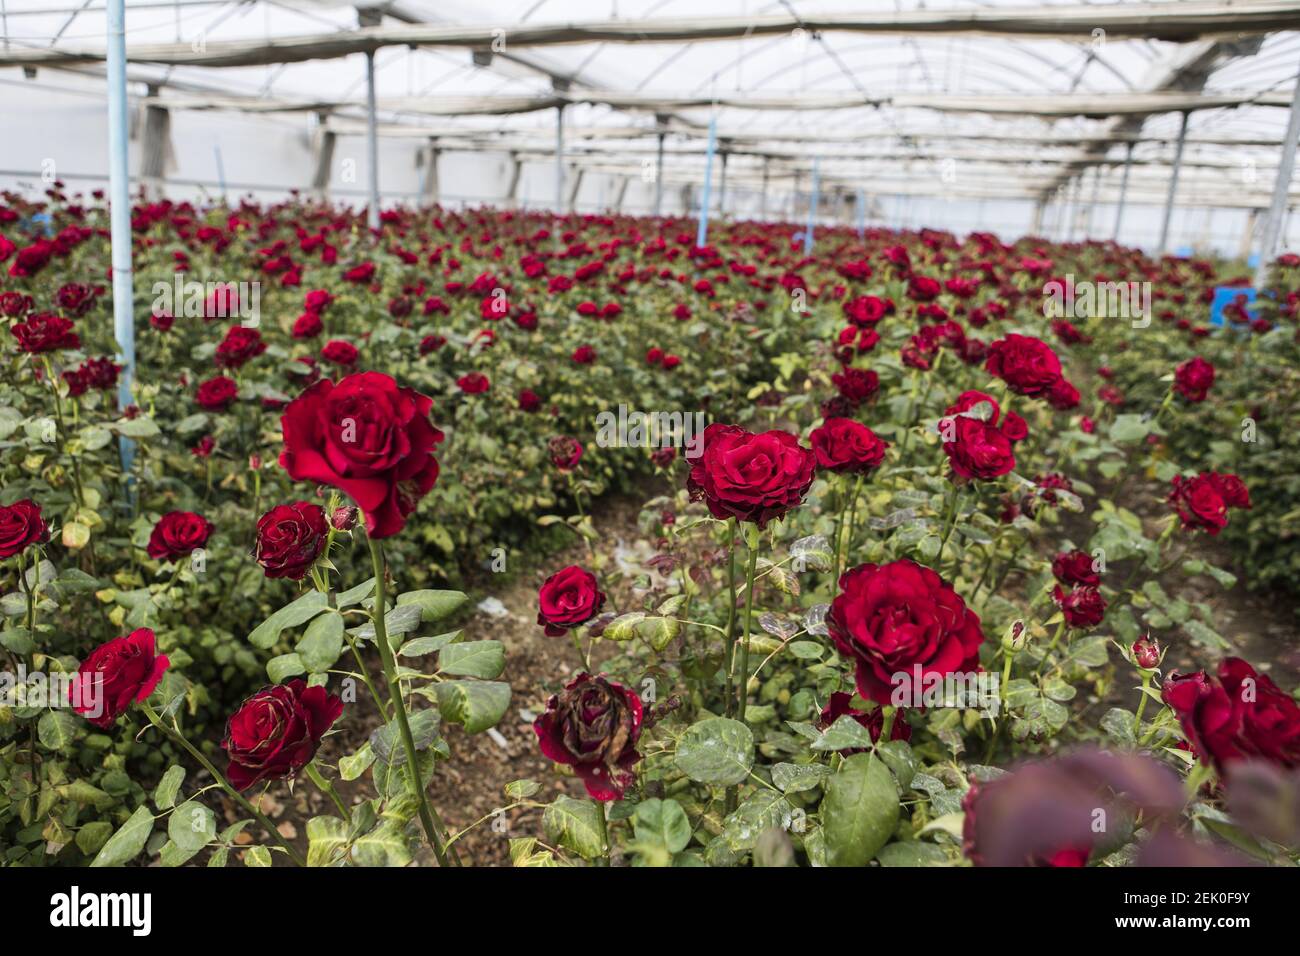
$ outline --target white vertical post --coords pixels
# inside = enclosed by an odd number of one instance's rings
[[[812,173],[812,187],[804,239],[804,255],[810,255],[813,247],[815,223],[818,205],[820,180],[819,173],[819,158],[814,157]]]
[[[1118,242],[1125,207],[1134,146],[1134,142],[1128,142],[1116,212],[1113,234],[1113,240]]]
[[[1256,288],[1263,288],[1267,282],[1270,263],[1277,254],[1287,213],[1287,201],[1294,167],[1296,150],[1300,142],[1300,79],[1298,79],[1294,91],[1286,133],[1282,147],[1281,157],[1265,228],[1255,280]]]
[[[863,239],[865,235],[865,221],[866,209],[865,194],[862,189],[858,189],[856,197],[856,208],[857,230],[858,238]]]
[[[556,215],[562,215],[564,208],[564,196],[563,192],[565,179],[564,162],[564,105],[557,106],[556,121],[555,174],[555,207]]]
[[[665,132],[658,132],[657,140],[654,204],[654,216],[657,217],[661,215],[663,192],[663,169]]]
[[[706,166],[699,215],[696,246],[701,247],[705,246],[707,238],[713,160],[716,148],[716,117],[711,117],[708,129],[708,136],[706,152]]]
[[[1166,252],[1177,186],[1181,168],[1189,117],[1189,112],[1182,112],[1180,130],[1176,146],[1174,160],[1169,185],[1157,253],[1162,255]]]
[[[111,243],[114,330],[123,369],[118,381],[118,404],[121,409],[132,404],[132,385],[135,372],[135,349],[133,295],[131,209],[129,191],[129,171],[124,0],[107,0],[107,84],[108,88]],[[124,471],[130,468],[134,454],[134,444],[130,439],[121,438],[120,451]]]
[[[369,201],[367,217],[368,226],[372,230],[378,230],[380,209],[377,120],[375,77],[375,51],[367,51],[365,55],[366,60],[367,112],[366,132],[369,193]]]

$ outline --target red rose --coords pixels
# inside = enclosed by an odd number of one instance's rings
[[[48,313],[41,313],[30,318],[25,322],[13,326],[10,331],[17,340],[20,351],[33,354],[41,354],[63,349],[75,349],[80,347],[80,338],[73,330],[73,322],[69,319]]]
[[[1052,571],[1057,580],[1070,587],[1082,585],[1096,587],[1100,585],[1100,575],[1095,569],[1092,556],[1086,552],[1077,549],[1070,552],[1061,552],[1056,555],[1052,563]]]
[[[419,354],[423,356],[435,351],[443,347],[447,341],[444,336],[436,334],[432,334],[423,337],[419,345]]]
[[[151,629],[143,628],[103,644],[94,650],[80,666],[70,688],[70,699],[76,712],[82,714],[91,724],[107,730],[129,707],[132,702],[144,702],[155,689],[169,665],[168,656],[155,654],[155,634]]]
[[[349,367],[355,364],[359,356],[358,350],[351,343],[341,340],[330,340],[321,350],[321,358],[336,365]]]
[[[1204,400],[1215,379],[1215,370],[1212,364],[1198,356],[1176,366],[1174,388],[1190,402],[1200,402]]]
[[[829,418],[809,435],[810,443],[815,454],[818,468],[844,473],[860,474],[873,470],[881,465],[889,444],[881,439],[869,428],[854,420],[846,418]]]
[[[552,465],[562,473],[568,473],[574,470],[580,462],[584,450],[582,444],[575,438],[568,436],[555,436],[548,443],[548,452]]]
[[[1056,585],[1053,592],[1054,601],[1062,611],[1069,627],[1082,629],[1094,627],[1103,620],[1107,604],[1097,587],[1083,584],[1066,593],[1060,585]]]
[[[1201,672],[1184,675],[1174,672],[1164,681],[1162,699],[1173,709],[1197,757],[1206,764],[1213,764],[1221,773],[1228,772],[1232,763],[1252,759],[1260,759],[1289,768],[1300,766],[1300,706],[1266,675],[1258,674],[1250,664],[1240,658],[1228,657],[1220,663],[1216,678]]]
[[[657,347],[652,347],[647,352],[645,357],[647,363],[652,365],[659,364],[663,361],[664,354],[663,350]]]
[[[967,608],[962,598],[934,571],[905,559],[883,565],[863,564],[844,573],[826,618],[829,634],[839,651],[856,663],[856,684],[859,695],[883,705],[894,703],[890,698],[897,691],[905,701],[912,699],[912,682],[920,676],[976,671],[979,666],[979,648],[983,638],[979,617]]]
[[[852,367],[846,367],[832,375],[832,383],[843,397],[855,407],[871,399],[879,389],[879,378],[876,372]]]
[[[884,725],[883,707],[876,707],[867,712],[859,711],[851,706],[852,695],[845,692],[833,692],[819,716],[819,727],[824,730],[833,725],[840,716],[847,715],[869,731],[872,741],[879,741]],[[911,727],[904,718],[903,712],[896,712],[889,740],[911,741]],[[847,754],[864,752],[864,748],[850,748],[839,752]]]
[[[519,408],[523,411],[531,413],[537,411],[541,405],[541,399],[536,393],[529,389],[522,389],[518,394],[517,399]]]
[[[289,505],[277,505],[258,520],[256,530],[255,559],[263,567],[268,578],[288,578],[300,581],[308,572],[325,547],[329,528],[322,507],[307,501],[299,501]]]
[[[294,480],[311,481],[335,487],[349,495],[364,511],[368,533],[377,539],[399,533],[420,499],[432,489],[440,472],[433,451],[445,436],[428,421],[433,401],[409,388],[399,387],[392,377],[375,371],[348,375],[336,384],[325,378],[309,387],[287,407],[281,419],[284,448],[279,461]]]
[[[291,778],[312,760],[325,733],[341,715],[343,708],[342,699],[331,694],[322,686],[308,687],[300,678],[286,684],[265,687],[246,700],[228,720],[222,748],[226,750],[230,761],[226,777],[237,790],[244,791],[263,780]]]
[[[480,394],[488,390],[490,386],[490,382],[486,375],[476,372],[471,372],[457,379],[457,385],[465,394]]]
[[[789,509],[800,504],[815,478],[816,453],[801,446],[795,436],[783,431],[775,430],[756,435],[738,426],[713,423],[704,430],[700,454],[692,462],[687,486],[694,498],[704,498],[714,518],[756,522],[762,529],[770,520],[782,518]]]
[[[856,325],[872,325],[880,321],[887,312],[887,305],[885,301],[875,296],[867,295],[845,302],[842,307],[845,316],[848,320]]]
[[[1172,482],[1172,488],[1167,500],[1179,515],[1184,528],[1204,530],[1213,537],[1228,524],[1228,508],[1240,508],[1249,509],[1251,505],[1248,491],[1237,475],[1203,472],[1190,480],[1176,475]]]
[[[554,762],[571,766],[584,783],[590,798],[601,801],[619,800],[632,780],[631,769],[641,757],[635,748],[640,735],[643,715],[641,701],[633,691],[603,677],[582,673],[548,701],[547,710],[534,721],[534,727],[542,754]]]
[[[936,298],[942,290],[940,283],[935,279],[924,276],[912,275],[909,279],[907,293],[909,298],[919,302],[929,302]]]
[[[210,411],[223,411],[236,400],[238,393],[238,386],[234,380],[225,376],[217,376],[201,383],[198,387],[196,393],[196,401],[199,406]]]
[[[1130,649],[1138,666],[1144,669],[1151,670],[1157,668],[1160,662],[1160,644],[1148,634],[1133,643]]]
[[[589,345],[583,345],[575,349],[571,356],[573,363],[583,365],[592,364],[596,358],[596,353],[594,348]]]
[[[538,591],[539,604],[538,625],[544,625],[547,636],[562,636],[565,630],[582,625],[597,615],[605,602],[606,596],[600,591],[595,576],[579,566],[574,565],[565,568],[549,577]]]
[[[941,420],[940,425],[941,434],[945,439],[943,447],[955,476],[965,479],[989,480],[1011,472],[1015,466],[1015,459],[1011,441],[1004,432],[990,422],[959,413]]]
[[[0,560],[19,554],[31,545],[45,542],[49,535],[48,528],[43,518],[40,506],[30,499],[22,499],[6,506],[0,506]]]
[[[666,370],[671,370],[677,367],[681,361],[680,357],[674,354],[668,354],[663,357],[662,367]]]
[[[291,333],[294,339],[305,339],[312,338],[321,333],[323,329],[323,324],[318,313],[308,311],[302,314],[294,322]]]
[[[1060,361],[1052,349],[1039,339],[1010,333],[1004,338],[991,344],[986,365],[988,371],[1006,382],[1011,389],[1020,394],[1032,396],[1047,393],[1062,376]]]
[[[215,363],[220,368],[240,368],[248,361],[266,351],[267,345],[262,339],[259,329],[237,325],[230,328],[216,350]]]
[[[213,530],[212,524],[203,516],[190,512],[173,511],[165,514],[153,528],[146,550],[149,557],[158,560],[177,560],[204,546]]]
[[[1047,400],[1050,405],[1057,410],[1066,411],[1076,408],[1080,402],[1080,394],[1075,386],[1062,376],[1050,388],[1047,395]]]
[[[312,290],[307,293],[304,299],[304,307],[307,312],[319,315],[334,299],[327,290]]]

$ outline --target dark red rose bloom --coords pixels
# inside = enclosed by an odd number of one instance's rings
[[[1102,622],[1107,607],[1107,603],[1096,586],[1085,585],[1079,586],[1066,593],[1059,584],[1054,587],[1053,595],[1054,601],[1062,611],[1068,625],[1073,628],[1085,629],[1093,627]]]
[[[863,326],[873,325],[881,320],[889,310],[889,305],[883,300],[875,296],[866,295],[845,302],[842,307],[845,317],[854,324]]]
[[[309,501],[299,501],[292,504],[275,506],[258,520],[256,530],[255,559],[263,567],[267,578],[286,578],[302,580],[325,548],[329,528],[322,507]]]
[[[10,331],[17,340],[19,349],[24,352],[34,354],[41,354],[63,349],[75,349],[80,347],[80,338],[73,330],[73,322],[69,319],[49,313],[41,313],[30,318],[25,322],[13,326]]]
[[[946,439],[942,445],[954,474],[963,479],[989,480],[1011,472],[1016,465],[1011,441],[1003,430],[988,421],[958,413],[944,418],[939,423],[941,436]]]
[[[761,528],[774,519],[780,520],[788,510],[800,504],[815,478],[816,453],[801,446],[795,436],[783,431],[775,430],[756,435],[738,426],[713,423],[704,430],[701,453],[693,460],[687,487],[695,499],[704,498],[714,518],[756,522]]]
[[[536,393],[529,389],[522,389],[518,394],[517,399],[519,408],[523,411],[528,412],[535,412],[540,408],[542,403],[540,398]]]
[[[236,789],[243,791],[264,780],[292,778],[313,759],[323,736],[343,712],[343,704],[340,698],[331,694],[322,686],[307,687],[302,679],[294,679],[286,684],[265,687],[246,700],[228,720],[222,747],[229,755],[228,780]]]
[[[77,371],[88,388],[98,390],[108,390],[115,386],[122,367],[107,357],[92,357],[84,361]]]
[[[314,313],[318,315],[322,313],[327,306],[333,301],[333,298],[327,290],[313,290],[308,292],[304,298],[304,307],[307,312]]]
[[[490,386],[490,382],[486,375],[476,372],[471,372],[457,379],[457,384],[461,391],[467,394],[480,394],[488,390]]]
[[[991,344],[986,365],[988,371],[1006,382],[1011,389],[1020,394],[1032,396],[1047,393],[1062,375],[1060,362],[1054,351],[1045,343],[1036,338],[1014,334],[1009,335]]]
[[[14,262],[10,265],[9,276],[21,278],[30,277],[41,271],[49,262],[57,249],[54,243],[44,239],[38,239],[30,245],[18,250]]]
[[[942,290],[940,283],[935,279],[924,276],[912,275],[908,280],[907,296],[917,302],[929,302],[936,298]]]
[[[1077,549],[1070,552],[1061,552],[1056,555],[1052,563],[1052,571],[1057,580],[1063,584],[1071,587],[1083,585],[1097,587],[1101,584],[1099,573],[1095,570],[1093,557],[1086,552]]]
[[[569,473],[577,467],[582,457],[584,449],[582,445],[577,439],[570,436],[554,436],[548,443],[548,454],[553,466],[562,473]]]
[[[1150,670],[1155,669],[1160,663],[1160,649],[1159,642],[1148,634],[1133,643],[1130,649],[1139,667]]]
[[[979,850],[978,827],[981,796],[988,785],[973,781],[962,801],[963,821],[963,850],[975,866],[985,865]],[[1088,845],[1069,846],[1032,856],[1025,861],[1024,865],[1032,867],[1069,868],[1081,868],[1086,866],[1092,850]]]
[[[592,364],[596,358],[596,352],[594,348],[589,345],[583,345],[575,349],[571,356],[573,363],[583,365]]]
[[[192,455],[201,459],[206,459],[210,457],[215,448],[215,439],[210,435],[204,435],[190,450]]]
[[[681,360],[679,356],[672,354],[666,354],[663,359],[662,366],[666,370],[671,370],[680,365]]]
[[[838,583],[839,591],[831,605],[826,618],[829,634],[840,652],[855,662],[858,695],[886,706],[896,691],[904,701],[913,699],[914,681],[927,675],[978,671],[979,648],[983,638],[979,617],[966,606],[963,600],[935,571],[905,559],[882,565],[864,564],[843,573]]]
[[[1174,388],[1186,399],[1191,402],[1200,402],[1204,400],[1215,379],[1215,368],[1211,363],[1198,356],[1179,364],[1175,371]]]
[[[79,667],[70,690],[70,699],[76,712],[81,714],[96,727],[107,730],[135,702],[144,702],[155,689],[169,665],[168,656],[155,654],[155,634],[151,629],[141,628],[124,637],[116,638],[96,648]]]
[[[548,701],[547,710],[534,721],[534,727],[542,754],[554,762],[571,766],[583,781],[590,798],[601,801],[619,800],[633,779],[631,769],[641,757],[635,748],[640,736],[643,715],[641,701],[633,691],[603,677],[582,673]]]
[[[79,283],[68,283],[59,288],[56,294],[55,301],[61,310],[75,317],[84,316],[94,304],[97,294],[95,289],[90,286]]]
[[[1195,754],[1202,762],[1230,775],[1232,764],[1251,759],[1259,759],[1288,768],[1300,767],[1300,706],[1266,675],[1258,674],[1250,664],[1240,658],[1228,657],[1221,662],[1216,676],[1207,675],[1204,671],[1184,675],[1174,672],[1164,681],[1162,699],[1173,709]]]
[[[580,626],[596,616],[605,603],[606,597],[599,589],[597,580],[594,575],[577,565],[565,568],[549,577],[538,591],[539,604],[538,625],[544,625],[547,636],[562,636],[565,630]]]
[[[869,731],[872,740],[878,742],[883,731],[884,715],[882,707],[876,707],[867,712],[857,710],[851,706],[852,694],[844,692],[834,692],[820,713],[818,727],[824,730],[830,727],[841,716],[847,715]],[[896,713],[891,730],[890,740],[910,741],[912,731],[901,710]],[[850,748],[839,752],[847,754],[865,752],[865,748]]]
[[[217,376],[201,383],[198,387],[196,393],[196,401],[199,406],[210,411],[222,411],[229,407],[236,399],[238,394],[238,386],[234,380],[225,376]]]
[[[23,317],[34,309],[34,301],[31,296],[14,291],[0,292],[0,313],[8,317]]]
[[[677,448],[670,446],[655,449],[651,454],[651,460],[654,465],[659,468],[667,468],[677,459]]]
[[[447,341],[444,336],[436,334],[431,334],[423,337],[419,345],[419,355],[427,355],[443,347]]]
[[[335,509],[330,517],[330,523],[335,530],[343,532],[349,531],[356,525],[358,510],[355,506],[342,506]]]
[[[192,551],[205,545],[213,529],[212,524],[204,517],[192,512],[173,511],[165,514],[153,528],[146,550],[149,557],[158,560],[174,561],[189,555]]]
[[[299,316],[293,324],[291,334],[294,339],[305,339],[312,338],[321,333],[323,329],[323,323],[318,313],[308,311]]]
[[[1250,509],[1251,505],[1248,491],[1237,475],[1203,472],[1190,480],[1176,475],[1172,482],[1172,488],[1167,500],[1179,515],[1184,528],[1204,530],[1213,537],[1228,524],[1228,508]]]
[[[879,378],[876,372],[852,367],[846,367],[832,375],[832,383],[843,397],[856,407],[872,398],[879,389]]]
[[[1080,394],[1075,386],[1062,376],[1050,388],[1047,395],[1047,400],[1050,405],[1057,410],[1066,411],[1076,408],[1080,402]]]
[[[150,319],[151,326],[157,330],[163,332],[169,331],[173,327],[175,319],[170,313],[164,311],[151,314]]]
[[[215,357],[215,365],[224,368],[239,368],[253,358],[264,353],[268,345],[263,341],[259,330],[240,325],[230,327],[223,340],[217,347]]]
[[[49,532],[41,512],[41,506],[30,499],[22,499],[6,506],[0,506],[0,560],[19,554],[32,545],[43,543],[48,540]]]
[[[369,536],[383,538],[400,532],[419,501],[433,488],[440,470],[433,451],[445,436],[428,420],[433,401],[409,388],[399,387],[392,377],[375,371],[346,376],[336,384],[325,378],[309,387],[287,407],[281,419],[284,448],[279,461],[294,480],[311,481],[335,487],[351,497],[364,511]]]
[[[879,467],[883,461],[889,444],[881,439],[869,428],[854,420],[846,418],[830,418],[810,433],[810,443],[815,454],[818,468],[844,473],[862,474]]]
[[[321,356],[324,360],[340,366],[349,367],[355,364],[359,356],[358,350],[351,343],[341,340],[329,340],[321,350]]]

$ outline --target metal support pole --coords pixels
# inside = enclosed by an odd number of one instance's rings
[[[1092,191],[1084,222],[1083,239],[1087,239],[1091,236],[1094,216],[1099,200],[1101,177],[1101,166],[1094,166],[1093,171]]]
[[[711,181],[713,161],[716,148],[716,117],[711,117],[709,122],[706,155],[706,167],[700,206],[696,246],[701,247],[705,246],[707,238],[708,222],[711,193]]]
[[[814,158],[812,173],[812,187],[806,227],[804,237],[804,255],[810,255],[813,247],[815,222],[818,204],[820,183],[819,168],[819,158]]]
[[[1291,105],[1287,129],[1282,147],[1282,152],[1265,228],[1255,280],[1256,288],[1264,288],[1268,279],[1268,273],[1272,261],[1277,255],[1287,214],[1287,202],[1294,166],[1297,147],[1300,142],[1300,80],[1297,80]]]
[[[1130,142],[1127,147],[1116,213],[1113,235],[1112,239],[1118,243],[1125,206],[1134,147],[1134,143]]]
[[[107,0],[107,69],[108,105],[112,284],[113,288],[114,327],[122,368],[118,382],[118,406],[122,409],[132,404],[132,385],[135,372],[135,350],[133,294],[131,207],[129,193],[129,159],[124,0]],[[123,470],[129,470],[134,456],[134,443],[124,436],[119,444]]]
[[[1176,145],[1175,153],[1157,252],[1163,255],[1167,250],[1167,246],[1177,186],[1181,168],[1189,117],[1189,112],[1182,112],[1179,136]]]
[[[375,58],[374,51],[366,51],[367,118],[366,133],[369,193],[369,202],[367,218],[368,225],[371,230],[379,230],[380,203],[379,182],[377,116],[375,78]]]
[[[654,216],[657,217],[661,215],[663,193],[663,169],[665,133],[661,132],[657,134],[657,145],[655,179],[654,208]]]
[[[564,195],[563,191],[565,179],[564,162],[564,105],[557,106],[556,121],[555,174],[555,210],[557,215],[562,215],[564,208]]]
[[[859,189],[856,196],[856,208],[857,234],[859,239],[863,239],[865,235],[865,227],[866,207],[865,194],[863,190]]]
[[[1046,199],[1041,196],[1035,204],[1034,209],[1031,227],[1031,233],[1036,236],[1040,234],[1042,230],[1046,206]]]
[[[1076,200],[1077,190],[1077,179],[1071,178],[1066,185],[1062,209],[1061,237],[1064,242],[1072,241],[1075,212],[1077,206]]]
[[[763,166],[760,199],[760,208],[759,217],[760,221],[765,221],[767,216],[768,200],[768,187],[770,167],[770,158],[765,156]]]
[[[727,183],[728,154],[725,150],[720,153],[721,161],[718,213],[720,219],[725,219],[726,213]]]

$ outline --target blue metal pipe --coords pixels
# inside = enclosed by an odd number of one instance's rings
[[[817,211],[819,196],[819,159],[814,158],[812,174],[812,188],[806,227],[804,235],[804,249],[805,255],[811,255],[814,239],[814,224]]]
[[[708,220],[711,198],[711,181],[713,162],[716,146],[716,117],[711,117],[709,122],[706,155],[706,167],[700,206],[696,247],[703,247],[707,242]]]
[[[107,0],[107,68],[111,237],[111,253],[115,336],[123,369],[119,377],[118,392],[119,409],[133,403],[132,390],[136,362],[134,326],[131,216],[126,69],[124,0]],[[134,455],[134,442],[120,435],[120,453],[124,472],[130,469]]]

